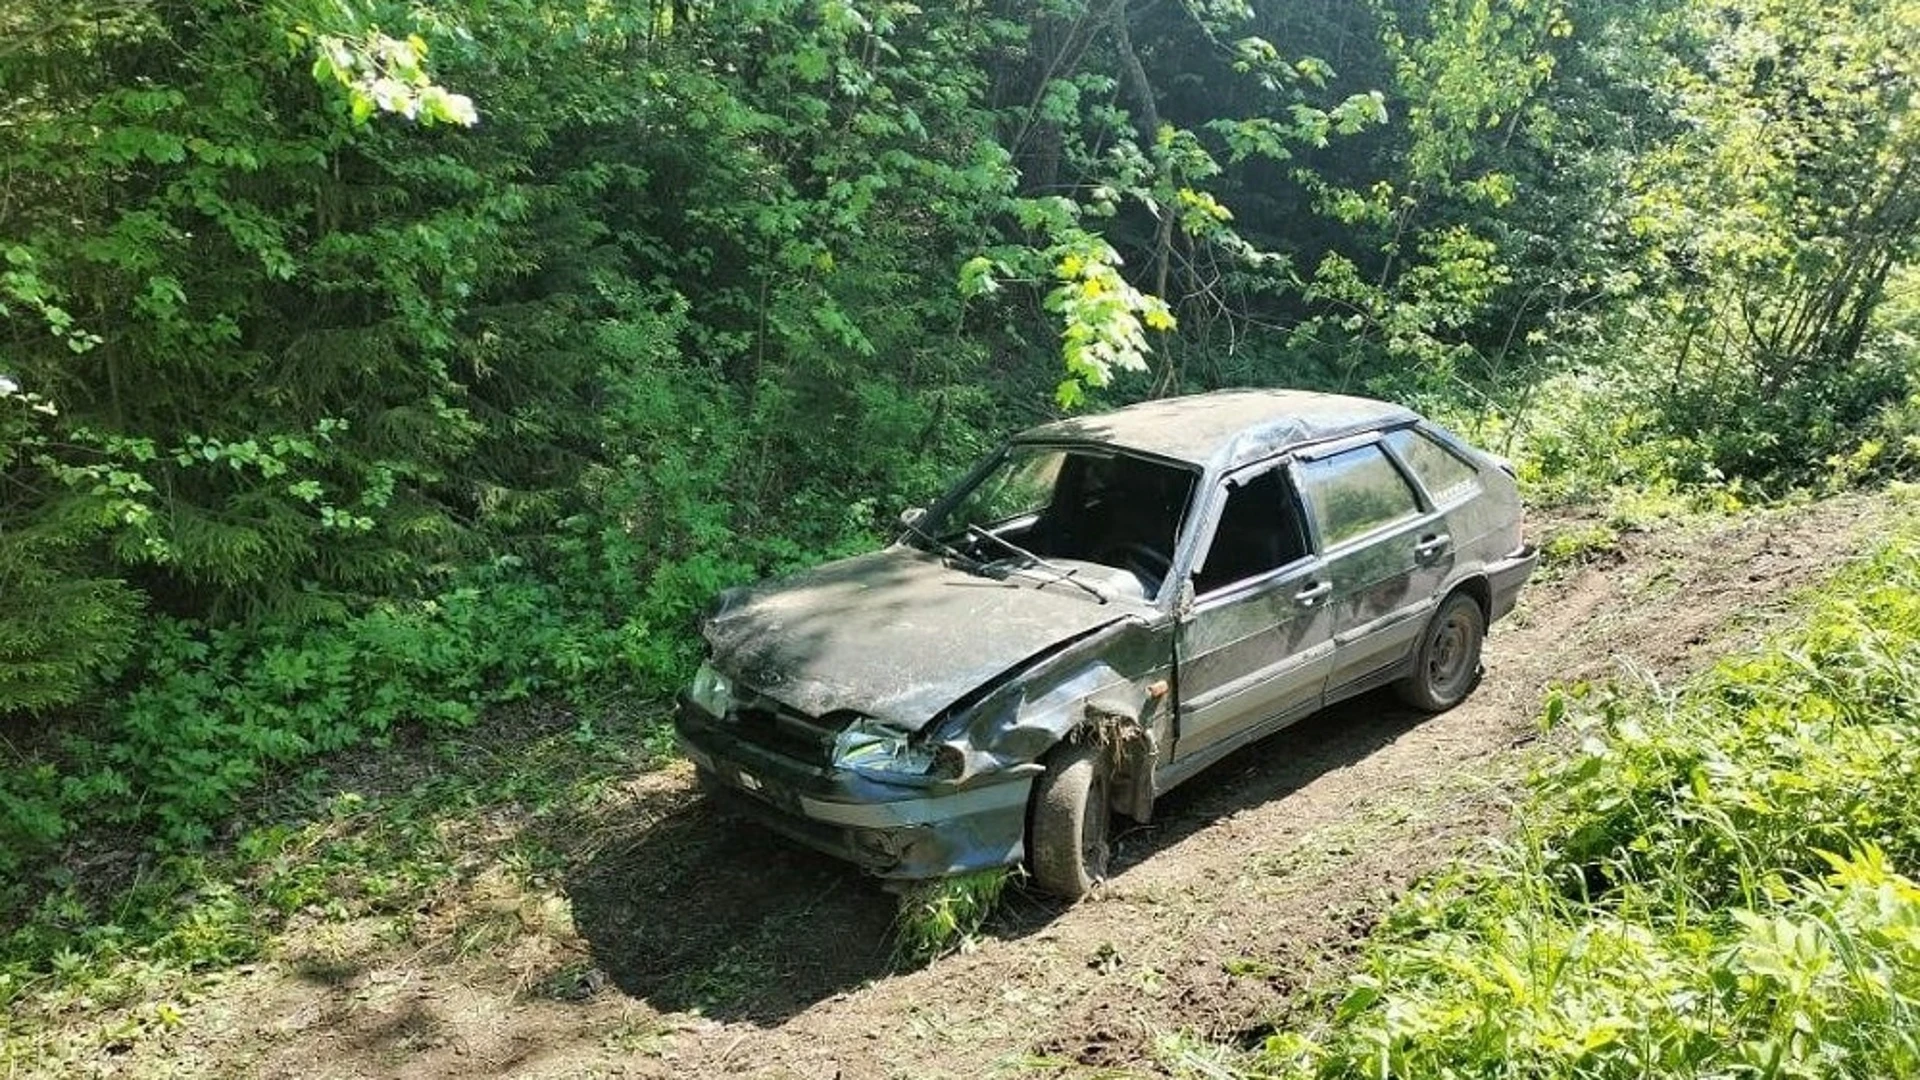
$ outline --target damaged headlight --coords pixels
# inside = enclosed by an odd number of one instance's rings
[[[856,720],[836,736],[834,744],[834,762],[836,766],[864,772],[899,775],[924,775],[935,760],[933,748],[911,741],[911,734],[867,718]]]
[[[688,698],[694,704],[716,718],[724,718],[732,706],[734,698],[732,681],[708,664],[703,663],[696,673],[688,692]]]

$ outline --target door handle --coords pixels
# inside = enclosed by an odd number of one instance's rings
[[[1297,591],[1294,598],[1301,606],[1311,606],[1329,595],[1333,589],[1330,582],[1323,581],[1309,584]]]
[[[1425,562],[1433,560],[1446,552],[1450,545],[1450,535],[1442,533],[1429,535],[1421,538],[1414,548],[1414,555],[1418,561]]]

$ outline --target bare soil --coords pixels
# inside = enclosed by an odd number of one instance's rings
[[[92,1070],[295,1077],[575,1076],[868,1078],[1166,1073],[1173,1032],[1228,1045],[1254,1046],[1279,1020],[1312,1018],[1303,987],[1337,983],[1359,941],[1394,897],[1470,845],[1501,834],[1530,755],[1553,751],[1539,736],[1540,701],[1550,684],[1613,678],[1675,680],[1766,630],[1786,593],[1823,578],[1870,539],[1885,503],[1845,498],[1791,510],[1623,535],[1617,548],[1540,574],[1517,612],[1489,637],[1486,679],[1467,704],[1434,718],[1415,715],[1381,694],[1346,704],[1236,754],[1161,802],[1153,823],[1120,836],[1114,876],[1090,899],[1068,908],[1016,889],[972,948],[918,970],[896,971],[888,954],[895,899],[847,868],[709,812],[683,764],[633,780],[614,803],[577,820],[547,823],[580,857],[561,881],[479,873],[436,932],[388,943],[379,923],[315,923],[276,944],[274,960],[222,975],[189,1002],[178,1030]]]

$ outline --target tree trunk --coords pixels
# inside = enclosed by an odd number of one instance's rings
[[[1153,90],[1142,64],[1132,44],[1128,26],[1128,0],[1116,0],[1110,11],[1109,22],[1114,35],[1123,82],[1135,107],[1135,121],[1141,131],[1145,146],[1150,149],[1156,142],[1161,125]]]

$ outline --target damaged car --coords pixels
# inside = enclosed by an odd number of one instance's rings
[[[1157,401],[1040,426],[1012,438],[930,508],[903,513],[901,538],[885,549],[721,596],[703,627],[710,651],[676,711],[677,741],[711,795],[797,841],[852,861],[885,880],[914,880],[1024,863],[1040,888],[1070,899],[1081,896],[1105,875],[1113,814],[1148,821],[1157,798],[1229,753],[1342,699],[1386,685],[1417,710],[1448,710],[1476,688],[1487,626],[1510,611],[1537,558],[1523,539],[1520,502],[1509,467],[1410,410],[1378,400],[1296,391],[1227,391]]]

